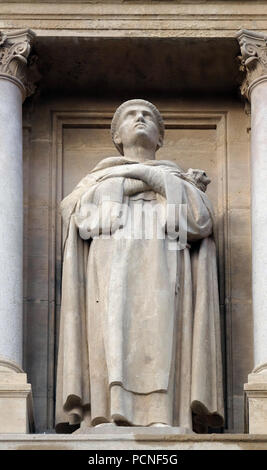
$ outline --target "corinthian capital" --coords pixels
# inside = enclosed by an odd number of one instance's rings
[[[35,89],[35,87],[29,76],[29,56],[31,51],[33,39],[35,35],[30,29],[26,29],[24,30],[9,32],[0,32],[0,77],[14,80],[21,89],[23,95],[23,99],[33,93]]]
[[[237,38],[239,42],[241,52],[241,56],[239,56],[241,63],[240,69],[246,73],[246,76],[241,87],[241,93],[250,99],[250,93],[252,85],[258,80],[267,78],[267,36],[261,33],[246,30],[242,30],[237,33]]]

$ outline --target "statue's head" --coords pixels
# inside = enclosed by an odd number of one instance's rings
[[[150,102],[140,99],[133,99],[125,102],[119,106],[114,114],[111,125],[111,132],[113,143],[121,154],[124,155],[124,147],[139,145],[151,148],[156,151],[163,145],[164,131],[164,124],[163,119],[157,108]]]

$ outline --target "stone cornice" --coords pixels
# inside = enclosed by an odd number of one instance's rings
[[[35,35],[32,31],[28,29],[23,30],[7,32],[0,32],[0,76],[4,79],[10,80],[16,83],[22,91],[23,99],[27,96],[31,95],[35,90],[35,86],[29,76],[29,57],[31,50],[33,39]]]
[[[267,5],[253,1],[245,2],[227,0],[227,9],[224,1],[205,1],[201,0],[181,1],[175,0],[171,1],[135,0],[131,1],[115,0],[98,1],[88,0],[63,0],[59,2],[51,1],[33,1],[1,2],[0,30],[18,29],[26,26],[33,29],[38,36],[71,36],[75,35],[86,37],[193,37],[234,37],[236,32],[242,27],[248,29],[255,29],[267,32]]]
[[[237,38],[240,46],[241,54],[240,58],[241,64],[240,69],[247,74],[241,87],[241,92],[246,98],[250,100],[251,90],[258,83],[267,80],[267,35],[252,31],[242,30],[237,33]]]

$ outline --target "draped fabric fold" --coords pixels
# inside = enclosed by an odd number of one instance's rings
[[[110,157],[99,163],[61,203],[63,223],[63,266],[59,348],[57,375],[56,420],[58,432],[71,432],[72,426],[85,420],[90,424],[113,421],[145,426],[158,422],[192,428],[192,412],[204,426],[221,426],[223,422],[223,404],[220,323],[215,243],[212,234],[214,224],[212,208],[206,195],[190,182],[179,177],[180,168],[172,162],[164,161],[132,162],[121,157]],[[162,208],[161,222],[157,228],[161,234],[150,238],[125,236],[140,231],[140,220],[131,218],[137,207],[146,215],[150,209]],[[181,222],[178,208],[183,203],[187,208],[187,238],[189,245],[177,250]],[[99,217],[92,213],[92,207],[101,207],[107,203],[106,211]],[[108,240],[105,234],[107,218],[110,222],[112,235]],[[167,226],[172,227],[171,240],[165,236]]]

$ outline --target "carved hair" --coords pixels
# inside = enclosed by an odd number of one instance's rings
[[[129,105],[142,104],[146,106],[151,109],[156,119],[158,126],[160,135],[163,141],[164,135],[164,122],[162,117],[160,113],[156,107],[151,102],[141,99],[133,99],[125,102],[120,105],[115,112],[111,123],[111,134],[113,142],[116,147],[121,154],[122,155],[124,155],[123,150],[123,145],[121,144],[117,144],[114,142],[114,138],[117,128],[118,122],[122,112],[126,109]],[[158,150],[158,146],[156,150]]]

